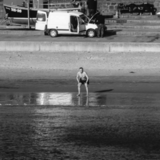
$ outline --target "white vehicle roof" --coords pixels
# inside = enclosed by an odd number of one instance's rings
[[[60,13],[61,14],[66,13],[70,15],[79,16],[83,14],[83,13],[76,11],[50,11],[50,13]]]

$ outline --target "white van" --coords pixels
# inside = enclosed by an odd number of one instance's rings
[[[37,19],[35,27],[36,30],[43,30],[45,35],[49,34],[51,37],[55,37],[59,35],[67,35],[65,34],[72,35],[86,35],[89,37],[94,37],[96,34],[96,30],[98,27],[95,23],[91,22],[93,18],[89,19],[87,16],[80,12],[76,11],[52,11],[48,12],[44,11],[38,11],[37,14]]]

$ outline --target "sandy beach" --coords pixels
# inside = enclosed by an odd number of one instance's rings
[[[69,53],[67,52],[63,53],[41,52],[0,52],[1,59],[0,60],[0,86],[1,92],[6,91],[36,91],[69,92],[76,92],[77,90],[76,74],[80,66],[84,67],[85,71],[88,73],[91,82],[89,88],[91,92],[112,90],[114,92],[160,92],[160,86],[159,88],[160,78],[160,66],[159,68],[160,55],[157,53],[90,53]]]
[[[127,160],[145,160],[160,159],[159,151],[160,115],[159,109],[160,77],[160,67],[159,65],[160,57],[159,53],[105,53],[79,52],[73,53],[65,52],[61,53],[51,52],[0,52],[0,127],[0,159],[14,159],[57,160],[104,160],[108,159],[113,160]],[[84,67],[90,78],[89,92],[89,96],[86,96],[84,86],[82,89],[83,94],[80,98],[76,96],[77,89],[76,74],[80,66]]]

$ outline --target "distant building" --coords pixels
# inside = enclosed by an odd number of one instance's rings
[[[158,10],[156,11],[160,11],[160,0],[97,0],[96,4],[96,8],[104,15],[111,15],[115,14],[118,9],[118,5],[120,4],[126,6],[124,5],[137,4],[142,4],[147,3],[152,5]],[[67,2],[69,3],[74,0],[47,0],[43,0],[44,7],[47,8],[47,6],[48,2],[49,4],[56,3],[67,3]],[[84,1],[86,2],[89,1],[95,1],[93,0],[80,0],[79,1]],[[74,1],[78,1],[78,0],[76,0]],[[62,5],[63,7],[63,4]]]
[[[118,9],[117,9],[119,4],[121,4],[123,6],[133,4],[142,3],[140,4],[147,3],[148,3],[154,6],[157,10],[158,11],[160,11],[160,0],[97,0],[97,9],[104,15],[111,15],[115,14]],[[57,8],[59,7],[63,8],[65,7],[65,3],[71,3],[73,1],[79,1],[77,0],[30,0],[30,7],[42,8],[57,7]],[[2,3],[4,1],[5,3],[5,0],[4,0],[0,0],[0,16],[1,18],[3,14],[3,10]],[[15,2],[18,1],[20,3],[24,2],[22,1],[24,0],[15,0]],[[89,0],[78,0],[82,2],[86,2]],[[54,5],[57,3],[61,3],[61,5]],[[32,2],[32,6],[31,4]]]

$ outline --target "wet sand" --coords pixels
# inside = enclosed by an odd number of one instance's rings
[[[24,94],[22,103],[18,105],[9,101],[7,106],[2,103],[0,107],[0,159],[31,160],[29,159],[42,160],[107,160],[105,159],[114,160],[160,160],[160,147],[159,143],[160,139],[160,104],[159,100],[160,86],[159,76],[133,76],[135,73],[127,73],[132,74],[132,76],[116,76],[96,77],[91,76],[91,81],[89,88],[91,95],[89,98],[90,104],[93,102],[98,105],[86,105],[86,97],[84,92],[80,105],[76,96],[72,97],[77,104],[64,106],[63,103],[54,102],[42,105],[42,95],[38,97],[39,105],[32,103],[33,101]],[[73,72],[70,76],[64,77],[60,75],[49,76],[48,72],[35,75],[31,72],[23,77],[24,72],[10,72],[11,76],[3,74],[0,80],[0,100],[7,92],[10,99],[15,102],[14,97],[11,93],[22,92],[57,92],[61,93],[65,92],[69,93],[73,91],[75,96],[77,89],[77,84]],[[67,103],[66,96],[63,102]],[[28,100],[32,105],[27,105]],[[106,105],[101,106],[104,102],[106,102]],[[31,93],[31,98],[35,95]],[[44,76],[46,73],[48,76]],[[85,91],[83,87],[83,92]]]
[[[29,92],[41,91],[44,95],[44,91],[49,92],[49,91],[62,93],[66,91],[68,95],[71,91],[75,92],[74,95],[76,95],[77,88],[75,79],[61,77],[57,79],[2,79],[0,81],[0,87],[1,91],[0,96],[0,100],[7,92],[11,101],[4,101],[0,107],[0,159],[31,160],[31,159],[40,160],[115,160],[160,160],[160,133],[160,105],[159,98],[160,92],[159,77],[142,77],[124,77],[126,78],[110,77],[103,78],[92,77],[90,86],[89,87],[91,92],[89,98],[89,106],[87,103],[87,98],[84,92],[80,99],[80,100],[75,96],[71,98],[72,106],[66,96],[58,95],[61,101],[58,101],[55,96],[48,102],[44,103],[42,94],[36,100],[40,103],[34,104],[35,100],[26,97],[28,93],[24,93],[22,103],[17,105],[13,95],[11,93],[19,92],[19,96],[19,97],[23,96],[20,92]],[[6,102],[11,105],[5,106]],[[27,103],[33,104],[28,106]],[[30,94],[33,98],[34,94]],[[83,87],[83,92],[85,91]],[[102,106],[101,104],[106,104]]]
[[[28,160],[32,159],[39,160],[107,160],[105,159],[114,160],[160,160],[160,143],[159,145],[160,137],[160,108],[146,108],[136,105],[139,107],[133,108],[124,107],[122,108],[118,106],[113,108],[103,107],[80,107],[70,106],[66,107],[62,106],[3,106],[0,107],[0,159],[5,159],[9,160],[13,159]]]
[[[147,109],[154,108],[159,108],[160,104],[160,93],[121,93],[105,92],[107,91],[103,92],[90,92],[88,96],[87,97],[86,93],[81,93],[81,95],[77,97],[77,93],[73,92],[0,92],[0,106],[60,106],[58,107],[64,106],[73,107],[71,106],[78,107],[80,106],[85,107],[83,106],[92,107],[97,107],[116,108],[118,107],[122,109],[127,107],[128,109],[135,108],[133,109],[144,108],[149,108]]]
[[[160,93],[160,77],[135,77],[130,77],[132,76],[124,77],[125,76],[121,77],[116,76],[114,77],[90,77],[89,92],[106,93],[110,92],[117,93]],[[55,78],[45,79],[39,79],[35,78],[31,79],[0,79],[0,92],[77,92],[77,80],[69,77],[53,77]],[[82,92],[85,92],[85,89],[83,85],[82,88]]]

